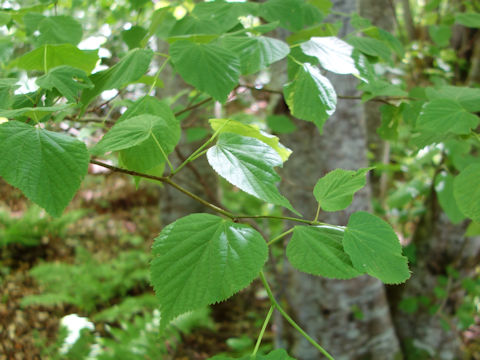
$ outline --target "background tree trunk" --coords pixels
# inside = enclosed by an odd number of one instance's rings
[[[282,300],[287,302],[293,317],[337,359],[395,359],[399,354],[399,346],[391,320],[383,284],[374,278],[366,276],[346,281],[339,281],[316,277],[301,273],[285,264],[283,284],[276,284],[284,291]],[[282,138],[282,142],[294,150],[290,160],[286,164],[283,172],[284,178],[282,191],[305,217],[313,219],[317,205],[312,193],[313,187],[319,178],[335,168],[356,169],[367,165],[366,152],[367,141],[365,125],[362,114],[362,106],[357,102],[339,100],[336,112],[325,124],[322,136],[311,122],[297,121],[298,131]],[[291,350],[292,355],[301,360],[320,359],[320,354],[297,333],[289,330],[288,326],[280,325],[283,340]],[[338,213],[321,213],[321,220],[345,226],[351,213],[361,210],[370,210],[370,190],[368,186],[355,195],[354,203],[346,210]],[[349,95],[356,95],[356,80],[349,76],[329,76],[338,94]],[[355,1],[334,1],[334,11],[349,13],[356,11]],[[343,35],[351,31],[345,19]]]

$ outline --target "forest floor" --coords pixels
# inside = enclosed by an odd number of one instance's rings
[[[146,184],[137,190],[131,180],[123,176],[111,174],[105,177],[89,175],[83,186],[67,209],[67,213],[81,209],[82,213],[59,234],[47,234],[37,239],[38,245],[30,246],[14,243],[0,248],[0,360],[21,359],[45,359],[57,357],[46,351],[57,340],[60,321],[65,315],[76,314],[90,319],[101,311],[121,302],[123,296],[135,296],[154,293],[148,285],[142,284],[130,288],[126,294],[118,294],[106,300],[96,303],[93,311],[86,311],[82,306],[61,302],[50,304],[22,304],[22,299],[29,295],[38,295],[44,290],[30,274],[31,269],[42,262],[76,264],[76,251],[80,247],[103,259],[115,258],[119,253],[133,249],[149,252],[154,238],[160,231],[162,226],[158,200],[158,187]],[[258,333],[269,305],[268,300],[259,294],[260,284],[255,284],[226,301],[211,307],[210,317],[215,326],[198,327],[187,333],[182,333],[173,346],[166,346],[166,353],[157,359],[178,359],[203,360],[220,352],[237,350],[241,352],[243,347],[250,349]],[[32,204],[18,191],[0,179],[0,209],[14,220],[22,217]],[[94,321],[95,332],[108,337],[107,327],[118,325],[116,320],[104,321]],[[79,288],[89,285],[73,280],[75,286]],[[266,332],[265,343],[271,342],[271,334]],[[32,224],[26,223],[22,226],[39,226],[33,218]],[[46,217],[42,210],[38,217]],[[245,339],[253,339],[245,344]]]

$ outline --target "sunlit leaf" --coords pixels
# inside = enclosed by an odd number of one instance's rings
[[[217,144],[208,150],[207,155],[208,162],[217,173],[231,183],[247,193],[267,202],[285,207],[291,211],[296,212],[286,198],[282,196],[276,186],[276,183],[280,181],[280,177],[274,170],[274,166],[282,166],[283,162],[279,154],[272,148],[261,141],[254,138],[242,136],[230,133],[224,133],[219,136]]]

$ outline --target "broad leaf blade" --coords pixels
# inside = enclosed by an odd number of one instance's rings
[[[344,233],[343,244],[345,251],[349,255],[354,266],[357,270],[366,272],[370,275],[378,278],[383,282],[387,284],[396,284],[404,282],[410,277],[407,258],[402,255],[402,247],[395,233],[388,223],[373,215],[365,212],[355,212],[350,218]]]
[[[335,111],[337,99],[335,91],[329,80],[320,73],[319,69],[307,63],[301,66],[296,74],[295,80],[285,85],[284,90],[285,99],[292,115],[301,119],[314,122],[320,130],[328,117]]]
[[[240,72],[240,63],[236,55],[232,52],[219,46],[212,44],[198,44],[184,40],[180,40],[171,45],[170,50],[171,57],[176,69],[186,82],[207,93],[220,102],[225,102],[228,95],[238,83]]]
[[[59,216],[74,196],[87,172],[89,157],[87,149],[83,143],[69,136],[41,129],[16,121],[10,121],[0,125],[0,169],[0,175],[10,184],[18,188],[30,199],[42,207],[50,214],[54,216]]]
[[[312,37],[310,40],[305,42],[300,45],[303,52],[307,55],[312,56],[317,58],[323,68],[329,71],[339,74],[351,74],[359,76],[360,74],[359,70],[357,69],[355,60],[353,57],[353,46],[336,37]]]
[[[94,69],[99,58],[97,50],[80,50],[76,47],[70,44],[62,44],[60,45],[44,45],[12,61],[10,65],[26,70],[48,71],[53,68],[63,65],[66,65],[83,70],[88,74]]]
[[[160,308],[162,315],[161,324],[162,328],[171,320],[182,313],[227,299],[234,294],[247,286],[257,277],[267,258],[268,249],[264,240],[260,234],[247,225],[237,224],[219,217],[207,214],[193,214],[178,220],[164,228],[160,234],[155,240],[153,247],[154,258],[151,264],[151,280],[160,302]]]
[[[257,139],[229,133],[224,133],[219,136],[217,144],[208,150],[207,155],[208,162],[217,173],[231,183],[247,193],[267,202],[282,206],[296,213],[287,199],[281,195],[275,184],[281,179],[273,168],[276,166],[282,166],[283,163],[281,158],[277,152],[269,146]]]
[[[462,213],[477,222],[480,222],[480,164],[471,164],[460,173],[454,180],[454,196],[458,206]]]
[[[437,100],[433,100],[425,104],[417,120],[417,129],[438,133],[451,133],[460,135],[463,134],[469,134],[472,128],[474,128],[480,123],[480,117],[466,111],[457,101],[446,99],[439,99]]]
[[[131,51],[121,59],[118,63],[106,70],[95,73],[90,78],[94,85],[94,88],[85,90],[82,94],[81,101],[85,107],[97,96],[105,90],[114,89],[119,89],[134,81],[138,80],[147,71],[153,55],[153,51],[142,49],[136,49]]]
[[[295,359],[289,356],[287,352],[283,349],[277,349],[273,351],[266,355],[262,355],[258,354],[255,356],[247,355],[240,358],[235,358],[224,355],[217,355],[213,357],[208,359],[209,360],[295,360]]]
[[[455,199],[454,194],[454,178],[451,174],[442,172],[435,179],[435,190],[437,194],[439,202],[443,210],[447,215],[450,220],[453,224],[457,224],[461,222],[465,217],[459,208]]]
[[[161,117],[146,114],[133,117],[114,125],[109,131],[92,150],[92,153],[98,155],[111,151],[118,151],[136,146],[148,139],[155,132],[161,132],[166,127]]]
[[[355,278],[363,273],[354,268],[349,257],[343,248],[342,241],[344,232],[337,228],[326,226],[317,226],[313,227],[301,226],[295,226],[293,235],[287,247],[286,254],[292,266],[303,272],[319,276],[323,276],[328,278],[345,279]]]
[[[128,109],[119,119],[117,123],[119,124],[133,117],[140,116],[151,115],[163,119],[154,130],[155,139],[151,136],[141,143],[132,147],[120,151],[120,159],[123,165],[129,169],[141,172],[145,172],[158,166],[166,160],[162,153],[169,155],[174,149],[180,140],[181,132],[180,124],[167,104],[154,97],[146,96],[134,102]],[[161,151],[156,141],[161,145],[162,149]]]
[[[237,55],[240,60],[241,70],[241,74],[253,74],[267,67],[271,64],[282,59],[287,56],[290,50],[287,44],[282,41],[275,39],[261,36],[257,37],[235,36],[228,36],[222,39],[222,45]]]
[[[319,203],[322,209],[326,211],[337,211],[342,210],[349,206],[353,200],[353,194],[362,188],[366,185],[366,174],[373,168],[363,168],[356,171],[351,170],[337,169],[332,171],[317,181],[313,192],[316,199]]]
[[[276,151],[281,156],[283,163],[288,159],[292,151],[281,144],[278,137],[268,134],[260,130],[257,126],[246,124],[236,121],[228,119],[210,119],[209,121],[212,128],[215,131],[234,133],[240,135],[255,138],[263,142],[268,145]]]
[[[68,66],[60,66],[50,70],[47,74],[46,74],[38,78],[36,82],[41,88],[52,90],[56,88],[60,94],[61,94],[71,102],[77,101],[79,91],[86,88],[92,88],[93,84],[87,76],[87,74],[82,70]]]
[[[45,17],[39,24],[39,30],[40,34],[37,40],[38,44],[42,45],[47,44],[63,44],[68,43],[76,46],[81,40],[83,35],[82,25],[71,16],[60,15],[56,16]]]

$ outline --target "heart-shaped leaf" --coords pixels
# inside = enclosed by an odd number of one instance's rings
[[[177,220],[163,229],[159,236],[155,240],[153,247],[153,259],[151,265],[151,280],[160,303],[161,319],[161,327],[165,326],[175,317],[188,311],[225,300],[251,283],[258,275],[267,259],[268,249],[266,243],[260,234],[247,225],[240,224],[209,214],[193,214]]]

